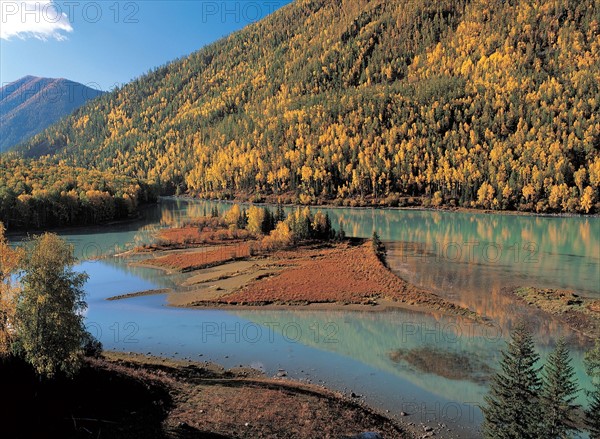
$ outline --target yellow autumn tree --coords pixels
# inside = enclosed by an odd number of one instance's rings
[[[484,182],[479,189],[477,193],[478,197],[478,204],[484,208],[488,208],[492,207],[492,203],[494,199],[495,191],[492,185],[487,182]]]
[[[432,205],[437,207],[441,205],[443,201],[442,192],[440,191],[436,191],[433,196],[431,202]]]
[[[553,185],[550,190],[550,194],[548,198],[548,202],[551,208],[559,210],[567,203],[570,195],[567,184],[563,184],[559,185]]]
[[[598,0],[513,1],[421,0],[398,1],[368,0],[321,0],[327,7],[314,8],[314,2],[299,1],[270,15],[260,23],[141,77],[93,102],[16,149],[35,160],[0,161],[0,217],[8,228],[86,223],[125,217],[130,210],[121,195],[126,192],[136,200],[145,200],[145,185],[157,185],[162,193],[188,192],[208,198],[231,199],[235,194],[251,199],[257,194],[309,205],[326,201],[349,205],[412,198],[417,202],[427,200],[444,203],[502,209],[578,211],[587,185],[597,193],[600,185],[600,92]],[[115,208],[98,196],[85,200],[56,199],[55,194],[76,188],[78,194],[91,190],[109,193]],[[133,194],[115,176],[127,177],[141,187]]]
[[[18,287],[13,278],[14,275],[20,264],[22,254],[19,250],[15,250],[11,248],[5,236],[5,231],[4,226],[0,221],[0,357],[8,355],[15,335],[15,330],[14,321],[16,306],[16,299]]]
[[[234,204],[231,209],[224,214],[223,219],[228,225],[237,225],[241,215],[241,211],[239,206],[238,204]]]
[[[595,192],[592,187],[588,186],[584,189],[584,191],[580,201],[580,207],[583,212],[589,213],[594,204],[596,197]]]
[[[262,233],[262,226],[265,216],[265,210],[259,207],[255,206],[251,206],[248,212],[248,219],[247,230],[254,235],[258,235]]]
[[[263,248],[267,249],[271,249],[282,248],[289,246],[294,240],[293,233],[287,223],[282,221],[277,224],[275,229],[270,233],[270,235],[263,238],[262,244]]]

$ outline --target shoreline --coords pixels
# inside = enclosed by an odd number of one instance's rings
[[[499,210],[444,206],[436,207],[414,206],[383,206],[379,205],[361,206],[341,206],[330,203],[320,204],[316,203],[310,204],[286,203],[281,206],[288,208],[303,208],[308,207],[312,209],[324,208],[329,209],[342,209],[423,212],[458,213],[488,215],[498,215],[541,218],[600,218],[600,213],[589,214],[575,213],[542,213],[514,210]],[[279,204],[275,202],[262,202],[258,203],[246,200],[228,200],[205,198],[189,195],[166,195],[160,197],[156,203],[149,203],[141,207],[136,215],[130,218],[94,224],[65,226],[41,229],[10,229],[6,231],[6,236],[12,238],[24,238],[33,234],[41,234],[46,232],[61,233],[68,233],[87,228],[97,228],[101,230],[108,227],[132,224],[144,220],[143,210],[160,204],[160,199],[175,200],[215,202],[229,204],[253,205],[264,207],[273,207]]]
[[[293,208],[303,208],[308,207],[312,209],[324,208],[329,209],[345,209],[368,210],[397,211],[435,212],[448,213],[466,213],[486,215],[500,215],[529,217],[552,218],[600,218],[600,213],[587,214],[579,213],[541,213],[528,211],[483,209],[468,207],[456,207],[450,206],[428,207],[419,205],[413,206],[393,206],[383,205],[349,206],[337,205],[330,202],[326,202],[321,204],[317,203],[308,204],[290,203],[281,203],[282,207]],[[278,206],[279,205],[276,201],[254,202],[249,200],[241,199],[226,200],[214,198],[203,198],[198,196],[188,195],[170,196],[161,196],[160,199],[182,200],[193,201],[216,202],[228,204],[255,205],[255,206],[268,207]]]
[[[60,234],[66,234],[78,231],[82,229],[98,228],[101,231],[106,228],[117,226],[123,226],[146,220],[146,216],[143,211],[155,206],[159,206],[159,200],[158,202],[145,204],[137,210],[135,215],[131,217],[123,219],[91,224],[86,224],[66,226],[53,227],[41,229],[27,229],[19,228],[7,230],[6,236],[12,238],[26,238],[27,236],[41,234],[48,232]]]
[[[311,310],[374,312],[402,310],[433,314],[437,313],[466,319],[491,327],[495,322],[463,305],[458,305],[430,291],[409,283],[390,269],[365,239],[349,238],[341,242],[325,241],[311,241],[280,248],[256,248],[257,237],[249,234],[242,236],[230,230],[229,235],[219,234],[223,227],[198,227],[190,223],[159,231],[158,244],[140,247],[129,254],[139,256],[129,265],[160,270],[167,276],[186,274],[186,279],[177,281],[178,286],[170,290],[145,291],[109,298],[112,300],[159,294],[165,294],[167,305],[176,308],[234,310]],[[595,302],[592,298],[582,298],[591,306],[582,310],[560,308],[556,310],[540,299],[540,289],[530,288],[529,296],[516,293],[528,290],[522,286],[509,291],[511,299],[546,312],[586,338],[594,338],[600,331],[600,300]]]
[[[174,378],[177,383],[181,383],[178,390],[190,383],[197,387],[207,385],[205,393],[218,386],[229,387],[233,389],[248,390],[253,393],[264,391],[272,391],[295,399],[306,398],[324,402],[333,412],[337,409],[360,413],[361,420],[355,423],[371,422],[373,427],[370,431],[379,431],[386,437],[401,437],[405,439],[416,439],[423,430],[423,426],[389,417],[380,411],[365,404],[359,396],[353,397],[320,385],[310,383],[287,377],[286,373],[280,370],[276,376],[270,377],[264,372],[249,366],[242,365],[228,369],[214,362],[203,362],[181,359],[170,359],[158,356],[133,353],[122,353],[114,351],[103,352],[106,361],[152,374],[157,371],[159,375]],[[182,411],[175,408],[174,412],[187,418],[182,424],[193,425],[189,415],[198,417],[196,413],[192,414],[189,410]],[[243,417],[243,413],[236,413],[237,406],[235,400],[228,409],[227,416],[232,418]],[[278,418],[282,425],[297,421],[295,415],[293,419]],[[261,415],[242,425],[247,428],[249,423],[260,423]],[[184,393],[183,398],[188,405],[193,396]],[[201,415],[216,408],[209,407],[198,411]],[[176,419],[177,426],[181,426],[181,420]],[[352,434],[363,433],[357,429]],[[269,399],[268,404],[278,403]],[[230,401],[221,401],[227,406]]]
[[[283,303],[230,304],[215,302],[199,302],[186,305],[179,305],[171,304],[167,302],[166,307],[195,310],[233,310],[256,311],[337,311],[360,312],[371,312],[375,313],[399,310],[410,311],[420,313],[432,313],[439,312],[446,315],[470,319],[470,317],[457,314],[448,313],[443,310],[436,310],[423,306],[415,305],[387,300],[381,300],[376,304],[345,303],[337,302]],[[171,294],[178,294],[172,288],[159,289],[143,291],[114,296],[104,299],[107,301],[118,301],[131,299],[140,297],[157,296],[163,295],[167,297]],[[486,325],[492,323],[487,321],[478,321],[477,323]],[[148,268],[155,268],[157,267],[145,266]]]
[[[286,437],[293,438],[316,437],[349,438],[364,432],[377,432],[385,438],[414,439],[424,427],[416,418],[395,419],[367,405],[360,396],[331,390],[322,385],[290,379],[283,370],[272,377],[260,370],[242,364],[228,369],[215,363],[160,357],[129,352],[104,351],[97,356],[85,358],[81,369],[73,378],[59,376],[53,381],[35,379],[35,372],[18,359],[3,363],[5,373],[0,378],[5,398],[12,402],[6,407],[3,431],[9,437],[42,437],[50,432],[57,437],[107,437],[122,439],[203,437],[221,439],[248,437]],[[442,433],[442,429],[432,424],[427,430]]]
[[[155,289],[125,294],[114,296],[109,297],[104,300],[109,301],[116,301],[139,297],[152,296],[166,294],[168,294],[174,290],[167,288],[164,289]]]
[[[183,270],[174,267],[162,266],[156,262],[175,254],[185,261],[188,255],[198,252],[210,253],[216,248],[227,254],[228,245],[212,243],[199,246],[191,245],[184,249],[166,250],[164,246],[159,250],[154,250],[147,253],[152,259],[132,261],[129,265],[160,270],[168,276],[185,273],[189,276],[174,289],[162,289],[137,292],[109,298],[108,300],[118,300],[151,295],[165,295],[167,306],[188,309],[238,310],[382,312],[400,310],[429,314],[441,314],[467,319],[486,326],[493,326],[493,320],[409,283],[385,267],[373,267],[373,261],[364,264],[363,276],[376,284],[383,276],[391,276],[398,282],[397,290],[404,292],[392,298],[382,294],[376,295],[350,296],[322,295],[301,297],[302,295],[290,296],[288,291],[314,287],[309,283],[297,283],[298,279],[318,277],[321,264],[311,264],[311,260],[324,261],[332,254],[336,265],[348,264],[348,259],[343,252],[365,246],[366,240],[354,240],[354,245],[346,244],[323,245],[315,247],[303,246],[290,250],[296,254],[290,259],[284,250],[258,256],[232,257]],[[572,292],[562,292],[584,301],[590,309],[552,308],[553,304],[547,300],[548,292],[535,288],[518,287],[504,290],[512,299],[547,313],[586,338],[593,339],[600,334],[600,301],[585,297],[580,297]],[[351,291],[356,286],[350,278],[347,289],[343,284],[341,292]],[[294,272],[298,274],[278,283],[277,278]],[[264,288],[281,292],[268,295],[261,294]],[[282,289],[281,283],[289,283],[288,287]],[[326,291],[328,287],[326,282],[321,290]],[[334,277],[345,277],[335,272]],[[378,272],[378,276],[373,277],[372,272]],[[527,295],[519,293],[528,290]],[[307,265],[310,269],[302,271]],[[319,254],[319,248],[325,252]]]

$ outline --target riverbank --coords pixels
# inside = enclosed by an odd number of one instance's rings
[[[281,204],[285,207],[294,208],[310,207],[316,209],[320,208],[335,209],[372,209],[408,211],[431,211],[497,215],[570,218],[575,217],[596,218],[600,217],[600,207],[597,208],[595,213],[556,212],[525,210],[497,210],[485,208],[469,207],[447,204],[437,206],[421,201],[426,197],[402,197],[392,202],[384,201],[387,199],[350,199],[338,200],[320,199],[304,204],[291,195],[285,196],[274,196],[258,197],[240,196],[232,198],[216,198],[186,195],[162,197],[163,198],[216,202],[232,204],[244,204],[262,206],[276,206]]]
[[[66,437],[156,438],[167,439],[200,437],[211,438],[296,438],[317,437],[338,439],[369,431],[379,432],[384,438],[411,438],[415,436],[394,421],[362,405],[358,401],[316,386],[287,380],[269,378],[256,370],[242,367],[228,370],[214,364],[171,360],[140,355],[107,352],[99,359],[87,359],[81,372],[72,380],[58,378],[52,381],[36,381],[22,364],[1,364],[3,396],[7,401],[2,431],[9,437]]]
[[[39,228],[17,227],[12,227],[8,229],[6,235],[12,239],[23,239],[31,235],[37,235],[49,232],[59,234],[70,234],[78,231],[91,229],[99,231],[103,231],[111,227],[127,226],[141,222],[145,220],[147,211],[156,206],[159,202],[152,202],[143,204],[136,209],[134,213],[125,218],[107,220],[109,221],[92,222],[88,224],[78,224]]]
[[[600,300],[581,296],[571,291],[526,287],[528,288],[518,288],[508,292],[530,306],[533,306],[553,316],[562,321],[566,324],[573,330],[580,333],[593,340],[600,338]]]

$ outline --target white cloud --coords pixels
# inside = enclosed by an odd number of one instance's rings
[[[60,10],[51,0],[0,0],[0,39],[8,40],[13,37],[24,39],[29,38],[36,38],[42,40],[55,39],[60,41],[65,39],[65,33],[74,31],[67,15]]]

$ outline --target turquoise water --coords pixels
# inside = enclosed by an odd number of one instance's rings
[[[75,247],[77,256],[84,261],[78,268],[89,273],[87,325],[109,349],[220,362],[224,366],[251,365],[273,375],[283,368],[289,376],[364,396],[369,404],[397,416],[402,412],[409,413],[408,422],[448,425],[460,437],[476,437],[481,415],[477,405],[483,401],[487,381],[505,343],[503,338],[519,319],[525,317],[532,325],[541,355],[547,356],[559,336],[565,336],[571,345],[576,373],[583,387],[589,386],[581,360],[590,343],[554,319],[515,303],[501,289],[521,285],[571,289],[600,298],[600,218],[565,218],[420,211],[357,209],[326,209],[336,228],[341,223],[349,236],[369,237],[375,229],[387,244],[390,267],[407,280],[471,308],[495,321],[493,328],[441,315],[401,311],[379,313],[330,311],[231,311],[185,310],[166,307],[164,297],[143,297],[111,303],[103,299],[119,294],[172,286],[172,281],[156,270],[130,267],[121,258],[110,256],[151,240],[154,231],[210,212],[215,203],[223,212],[230,204],[164,198],[158,206],[147,209],[145,221],[107,228],[85,229],[63,234]]]

